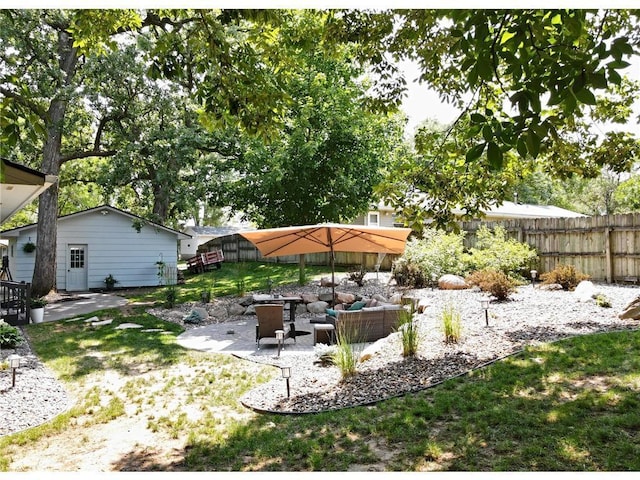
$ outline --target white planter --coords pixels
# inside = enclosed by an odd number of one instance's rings
[[[41,323],[43,322],[44,314],[44,307],[40,307],[42,308],[33,308],[30,310],[31,318],[33,322],[34,323]]]

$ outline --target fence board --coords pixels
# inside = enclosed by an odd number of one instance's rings
[[[491,229],[499,225],[504,227],[509,238],[513,238],[528,244],[536,249],[539,255],[538,270],[542,273],[552,270],[559,264],[570,264],[596,281],[619,282],[638,282],[640,278],[640,213],[571,218],[553,218],[525,219],[491,222],[485,222],[477,220],[460,223],[462,230],[466,232],[464,243],[466,248],[472,248],[477,242],[477,231],[482,224]]]

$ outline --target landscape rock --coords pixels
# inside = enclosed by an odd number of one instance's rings
[[[618,314],[620,319],[633,319],[637,320],[640,319],[640,296],[638,296],[628,304],[625,308],[622,313]]]
[[[356,300],[356,296],[353,294],[348,293],[336,292],[336,302],[339,303],[346,303],[350,304],[354,302]]]
[[[310,313],[317,314],[324,314],[329,305],[327,302],[321,301],[317,301],[319,302],[314,302],[307,304],[306,308]]]
[[[234,304],[230,305],[228,310],[228,314],[232,316],[239,315],[241,315],[245,313],[246,307],[241,304]]]
[[[332,293],[320,293],[318,296],[318,301],[331,302],[333,298],[333,297]],[[315,302],[311,302],[309,303],[313,303]]]
[[[597,295],[602,294],[602,291],[595,286],[591,281],[584,280],[579,283],[576,287],[573,293],[577,300],[583,302],[594,301]]]
[[[362,351],[359,358],[359,362],[365,362],[371,359],[375,356],[380,354],[383,350],[388,341],[389,336],[378,340],[368,345]],[[389,335],[399,335],[395,332]]]
[[[227,309],[223,306],[212,306],[208,311],[208,315],[217,319],[226,319],[228,315],[228,313]],[[238,313],[238,315],[242,314],[244,311],[244,307],[237,305],[235,305],[241,308],[242,308],[242,313]]]
[[[332,282],[332,279],[329,277],[322,277],[320,281],[320,282],[321,287],[333,287],[338,286],[340,282],[336,277],[335,282]]]
[[[388,303],[388,299],[384,296],[380,294],[375,294],[371,297],[379,302]]]
[[[555,283],[553,284],[541,284],[538,288],[538,289],[546,291],[550,291],[563,290],[563,289],[562,285]]]
[[[388,303],[399,305],[402,303],[402,294],[400,293],[396,293],[389,298]]]
[[[247,307],[244,313],[244,315],[254,315],[256,314],[255,309],[255,305],[252,304]]]
[[[296,309],[295,311],[296,315],[300,315],[304,314],[308,312],[307,306],[303,303],[296,305]]]
[[[253,300],[252,296],[244,296],[238,303],[241,305],[245,307],[252,305],[253,301]]]
[[[447,290],[457,290],[466,289],[469,287],[465,281],[463,277],[459,276],[460,275],[444,274],[438,281],[438,285],[440,289]]]
[[[201,320],[207,320],[209,316],[209,312],[205,308],[201,307],[194,307],[193,311],[194,310],[200,316]]]
[[[303,293],[301,296],[305,304],[311,303],[315,302],[319,300],[318,294],[312,293]]]

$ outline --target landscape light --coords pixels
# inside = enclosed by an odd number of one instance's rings
[[[290,385],[289,381],[291,374],[291,367],[281,367],[282,375],[282,379],[283,377],[286,381],[287,398],[291,397],[290,396]]]
[[[532,287],[536,288],[535,287],[535,278],[537,277],[537,273],[539,273],[535,270],[531,270],[530,272],[532,283]]]
[[[490,302],[488,299],[483,299],[481,300],[480,301],[481,305],[485,312],[485,316],[486,326],[489,326],[488,317],[488,310]]]
[[[277,356],[279,357],[282,346],[284,339],[284,331],[280,329],[275,331],[275,335],[277,340],[278,346],[278,352]]]
[[[12,387],[15,387],[16,371],[16,369],[20,367],[21,359],[20,355],[15,354],[13,354],[8,357],[9,365],[9,366],[12,370]]]

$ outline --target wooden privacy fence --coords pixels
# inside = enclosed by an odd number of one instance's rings
[[[223,250],[225,262],[235,262],[254,261],[278,263],[299,263],[299,255],[282,256],[265,258],[261,255],[259,251],[254,245],[239,234],[233,234],[211,240],[199,248],[204,251]],[[335,265],[338,266],[358,268],[362,266],[368,271],[376,271],[376,264],[380,263],[379,271],[390,271],[393,261],[401,255],[390,254],[377,254],[342,252],[335,252]],[[325,253],[305,254],[305,263],[309,265],[330,265],[330,253]]]
[[[559,264],[573,265],[578,271],[590,275],[594,281],[639,283],[640,279],[640,213],[628,214],[570,218],[543,218],[488,222],[479,221],[461,222],[461,229],[466,232],[465,247],[470,248],[476,244],[478,230],[482,224],[491,230],[499,225],[504,227],[509,237],[528,244],[537,250],[539,257],[538,270],[542,273],[551,271]]]

